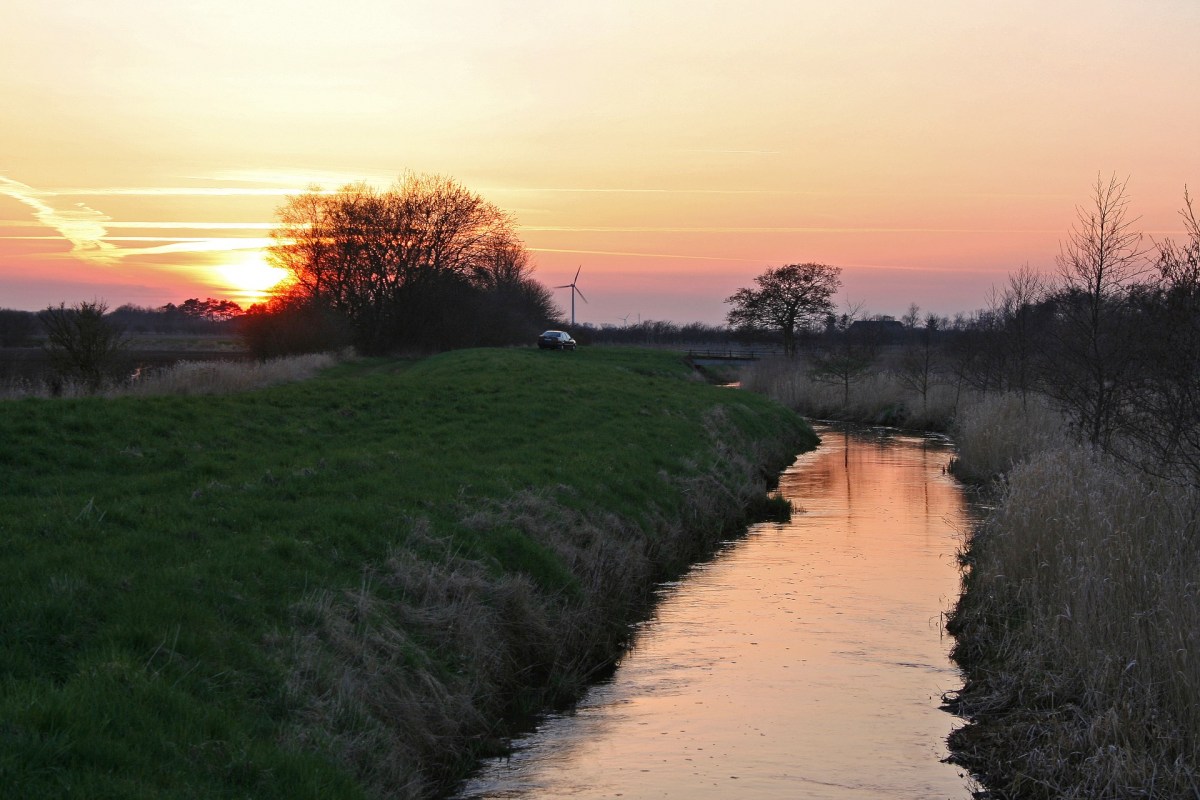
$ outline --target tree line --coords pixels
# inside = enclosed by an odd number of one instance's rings
[[[1007,285],[994,289],[984,309],[950,318],[921,313],[914,304],[902,320],[867,319],[857,307],[835,310],[832,299],[839,285],[836,267],[814,264],[792,265],[766,270],[753,287],[730,296],[729,323],[772,332],[792,352],[810,360],[814,377],[839,385],[848,397],[858,379],[886,357],[890,368],[924,400],[934,385],[1045,396],[1066,415],[1079,438],[1149,472],[1161,475],[1187,475],[1200,486],[1200,223],[1186,189],[1180,216],[1185,234],[1183,242],[1147,240],[1131,213],[1126,181],[1097,179],[1060,250],[1054,275],[1042,275],[1025,266],[1010,275]]]
[[[125,304],[111,310],[101,301],[79,303],[69,307],[63,304],[35,312],[12,309],[0,309],[0,347],[29,347],[48,335],[47,316],[49,312],[73,309],[77,312],[98,304],[104,321],[118,332],[141,334],[236,334],[237,322],[244,312],[240,305],[230,299],[190,298],[178,304],[170,303],[157,307]]]

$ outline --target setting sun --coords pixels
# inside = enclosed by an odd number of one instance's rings
[[[288,278],[287,270],[267,264],[264,253],[260,251],[240,255],[237,261],[217,267],[222,286],[239,300],[251,303],[263,301],[270,290]]]

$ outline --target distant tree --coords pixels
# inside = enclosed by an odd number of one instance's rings
[[[238,303],[226,299],[220,300],[212,298],[201,300],[197,298],[191,298],[174,307],[180,313],[187,317],[213,322],[231,320],[244,313]]]
[[[1008,284],[993,307],[999,327],[1000,350],[1005,354],[1007,363],[1007,388],[1021,393],[1023,406],[1027,401],[1029,393],[1034,387],[1040,354],[1050,330],[1051,307],[1046,304],[1047,294],[1047,281],[1026,264],[1016,272],[1009,275]]]
[[[843,391],[843,404],[848,406],[850,391],[859,378],[869,370],[877,356],[878,341],[868,329],[854,327],[861,310],[861,304],[850,304],[840,316],[832,313],[826,315],[824,340],[821,350],[814,356],[812,376],[815,380],[840,386]]]
[[[719,326],[696,322],[683,324],[666,321],[643,320],[621,325],[605,324],[598,327],[582,324],[577,326],[577,340],[584,341],[580,336],[584,336],[589,343],[601,343],[643,345],[671,345],[681,347],[708,347],[728,345],[736,339],[735,332],[726,326]]]
[[[840,268],[816,263],[802,263],[770,268],[755,278],[756,288],[742,288],[725,300],[733,306],[727,316],[729,324],[736,327],[752,327],[778,331],[782,338],[785,354],[795,355],[797,331],[821,320],[833,309],[832,298],[840,286]]]
[[[60,377],[78,379],[94,390],[99,388],[105,378],[109,377],[127,343],[121,330],[104,316],[108,306],[102,301],[84,301],[68,308],[65,304],[48,307],[38,315],[47,336],[46,348],[50,356],[52,365]]]

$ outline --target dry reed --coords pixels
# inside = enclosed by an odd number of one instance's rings
[[[107,397],[185,395],[220,395],[255,390],[278,384],[305,380],[350,356],[346,352],[299,355],[263,361],[180,361],[168,367],[149,371],[129,380],[107,384],[98,392],[87,383],[68,380],[52,384],[45,381],[16,380],[0,386],[0,399],[47,398],[54,396],[71,398],[98,395]]]
[[[971,394],[970,401],[963,404],[954,422],[953,429],[958,450],[953,469],[960,478],[976,483],[985,483],[998,478],[1036,454],[1046,452],[1066,445],[1070,440],[1067,421],[1041,395],[1030,395],[1025,398],[1016,393]]]
[[[940,431],[948,430],[961,403],[971,396],[946,381],[934,381],[924,399],[907,385],[897,372],[887,369],[870,370],[853,381],[848,400],[841,386],[817,379],[805,358],[764,360],[746,368],[741,375],[742,387],[765,395],[809,417]]]
[[[228,394],[263,388],[278,384],[305,380],[343,359],[344,355],[329,353],[317,353],[260,361],[183,361],[107,390],[104,394],[109,396],[212,395]]]
[[[1200,579],[1199,496],[1195,491],[1132,474],[1105,457],[1076,446],[1063,445],[1035,455],[1009,470],[1000,504],[973,537],[966,555],[965,590],[949,626],[958,640],[954,654],[970,678],[959,699],[959,711],[981,723],[963,728],[951,738],[956,760],[983,778],[984,783],[1004,797],[1200,797]],[[1011,454],[1022,448],[991,446]]]

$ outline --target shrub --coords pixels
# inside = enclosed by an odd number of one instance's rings
[[[103,301],[85,301],[68,308],[65,304],[46,309],[38,315],[47,334],[47,348],[54,368],[60,380],[80,380],[93,391],[99,388],[103,381],[112,375],[120,355],[127,345],[127,341],[118,327],[105,318],[107,307]]]

